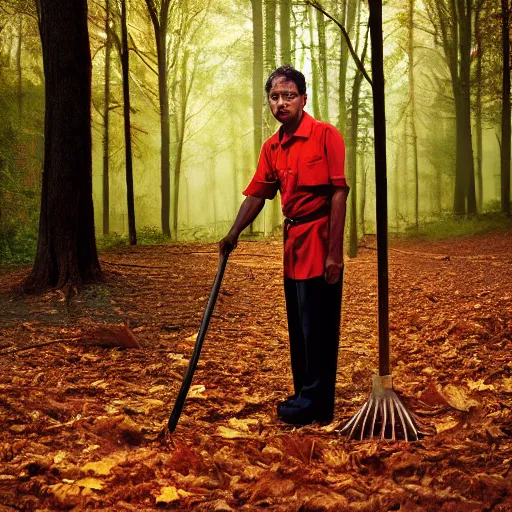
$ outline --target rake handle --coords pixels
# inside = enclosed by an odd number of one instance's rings
[[[382,19],[382,0],[369,0],[370,21],[371,57],[374,121],[374,144],[376,191],[376,220],[378,271],[378,321],[379,343],[379,372],[381,376],[390,375],[389,320],[388,285],[388,217],[387,194],[386,143],[385,108],[383,57]]]
[[[168,422],[168,427],[171,434],[175,430],[183,409],[184,405],[193,377],[199,358],[204,339],[207,331],[210,319],[214,310],[215,304],[219,291],[229,255],[222,254],[220,259],[216,276],[203,316],[200,329],[196,340],[192,356],[174,406]]]

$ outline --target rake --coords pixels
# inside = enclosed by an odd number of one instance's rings
[[[419,440],[420,433],[412,414],[408,412],[394,391],[390,373],[388,281],[387,199],[386,140],[384,96],[383,50],[382,41],[382,0],[369,0],[370,17],[369,21],[372,57],[372,87],[373,91],[375,168],[376,188],[378,279],[379,364],[379,374],[372,377],[372,391],[368,400],[340,431],[351,439],[371,439],[376,438],[393,440],[402,439],[409,441]]]

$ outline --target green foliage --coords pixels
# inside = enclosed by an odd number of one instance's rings
[[[14,265],[31,263],[34,259],[37,245],[37,232],[33,230],[21,228],[12,222],[7,225],[3,222],[0,228],[0,264]]]
[[[137,245],[152,245],[169,243],[172,239],[166,236],[158,229],[154,227],[143,227],[137,230]],[[97,239],[97,245],[99,250],[102,250],[125,245],[129,245],[129,240],[128,236],[119,234],[114,232],[107,235],[104,235]]]
[[[418,237],[422,237],[435,240],[463,236],[469,236],[486,233],[497,232],[505,232],[512,227],[512,220],[505,215],[500,213],[487,213],[474,216],[450,216],[441,220],[420,224],[418,232],[412,228],[406,231],[406,236]]]

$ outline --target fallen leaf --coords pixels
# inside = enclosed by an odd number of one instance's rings
[[[461,423],[457,420],[452,419],[441,422],[435,424],[436,432],[438,434],[445,431],[449,430],[455,427]]]
[[[481,404],[479,402],[473,399],[469,398],[467,393],[465,389],[451,384],[448,384],[443,388],[442,393],[446,399],[447,403],[452,407],[458,410],[463,411],[469,411],[470,408],[479,406]]]
[[[206,391],[206,389],[204,385],[194,385],[190,387],[188,394],[189,399],[190,398],[205,398],[207,397],[202,394]]]
[[[75,482],[79,487],[83,487],[89,489],[102,490],[104,484],[102,481],[95,478],[90,477],[86,477],[79,480]]]
[[[96,475],[101,476],[105,476],[109,475],[111,471],[122,459],[118,459],[117,457],[107,457],[98,461],[86,463],[85,465],[80,468],[83,473],[91,472]]]
[[[175,486],[169,486],[161,489],[161,493],[156,499],[156,504],[165,503],[163,504],[168,504],[173,502],[178,501],[182,498],[192,495],[192,494],[188,492],[181,489],[178,490]]]
[[[476,381],[469,380],[465,382],[470,390],[484,391],[487,390],[494,390],[495,386],[491,384],[484,384],[484,379],[480,379]]]
[[[190,342],[196,343],[195,342],[197,339],[198,333],[196,333],[186,338],[185,341]]]

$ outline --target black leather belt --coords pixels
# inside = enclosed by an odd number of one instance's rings
[[[330,212],[330,205],[326,206],[328,207],[324,207],[308,215],[296,218],[292,218],[286,217],[284,220],[284,224],[288,226],[293,226],[310,222],[329,216]]]

